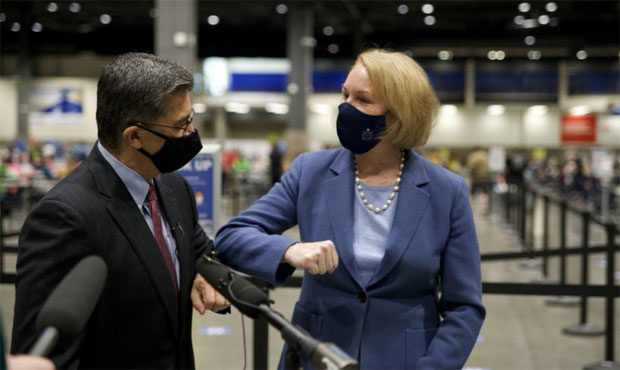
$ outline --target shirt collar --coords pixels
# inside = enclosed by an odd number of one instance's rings
[[[99,141],[97,144],[99,150],[107,162],[109,163],[126,187],[137,206],[141,208],[144,202],[149,189],[149,183],[138,173],[120,161],[102,146]]]

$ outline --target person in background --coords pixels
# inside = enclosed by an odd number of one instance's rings
[[[216,250],[222,261],[234,268],[278,284],[284,283],[297,268],[305,270],[301,293],[291,320],[319,340],[334,343],[360,362],[360,368],[383,369],[423,368],[446,369],[462,368],[471,352],[485,316],[481,298],[481,279],[479,250],[465,179],[430,162],[411,149],[425,145],[439,104],[425,72],[413,59],[401,53],[375,49],[361,53],[353,65],[342,88],[342,99],[337,120],[337,133],[343,148],[301,154],[293,162],[291,168],[267,194],[219,230],[215,240]],[[299,228],[300,240],[280,235],[296,224]],[[300,362],[305,368],[312,367],[305,357]],[[283,356],[279,367],[284,367],[287,356]]]
[[[182,167],[198,153],[202,147],[198,133],[192,122],[193,114],[189,93],[192,89],[193,75],[177,63],[149,54],[129,53],[117,57],[105,67],[98,82],[96,119],[99,139],[86,160],[47,194],[28,215],[20,233],[17,265],[15,310],[11,353],[16,354],[28,352],[38,336],[35,319],[49,293],[79,260],[90,255],[99,255],[105,260],[109,273],[101,296],[83,332],[72,342],[58,344],[49,356],[58,368],[173,368],[178,369],[195,368],[191,336],[192,303],[201,314],[207,310],[220,311],[230,304],[195,272],[196,259],[213,246],[198,223],[194,194],[188,183],[180,176],[172,172]]]

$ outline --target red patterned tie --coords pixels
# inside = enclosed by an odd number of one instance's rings
[[[149,210],[153,223],[153,229],[155,238],[159,249],[164,259],[176,289],[178,289],[175,268],[168,246],[163,234],[161,215],[159,209],[156,191],[153,185],[149,183],[149,189],[147,195],[147,199]]]

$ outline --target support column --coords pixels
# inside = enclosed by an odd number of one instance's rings
[[[297,155],[307,150],[308,146],[308,140],[306,132],[307,114],[307,99],[312,90],[312,81],[311,76],[313,65],[313,49],[316,45],[316,41],[313,36],[313,15],[311,4],[291,4],[287,22],[287,56],[291,64],[291,69],[289,75],[287,89],[290,100],[287,129],[284,136],[287,143],[287,152],[285,158],[285,167],[287,167]]]
[[[156,0],[157,15],[155,19],[155,54],[175,61],[184,66],[193,73],[197,71],[197,47],[198,9],[196,0]]]
[[[216,107],[215,110],[215,117],[214,121],[215,137],[219,144],[223,147],[225,141],[227,137],[227,120],[226,113],[224,107]]]
[[[473,107],[475,104],[475,94],[476,86],[475,86],[476,68],[475,59],[471,58],[466,60],[465,67],[465,106],[469,108]]]

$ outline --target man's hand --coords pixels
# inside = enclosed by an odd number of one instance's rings
[[[208,310],[215,312],[220,311],[230,306],[230,302],[210,285],[200,274],[196,274],[191,293],[191,300],[194,308],[202,315]]]
[[[54,370],[55,368],[54,364],[49,359],[41,357],[37,357],[29,355],[22,354],[20,355],[11,355],[7,356],[7,364],[8,370]]]
[[[332,273],[338,266],[338,256],[333,242],[329,240],[306,243],[295,243],[288,248],[285,253],[282,261],[295,267],[304,269],[312,274],[324,274],[327,272]]]

